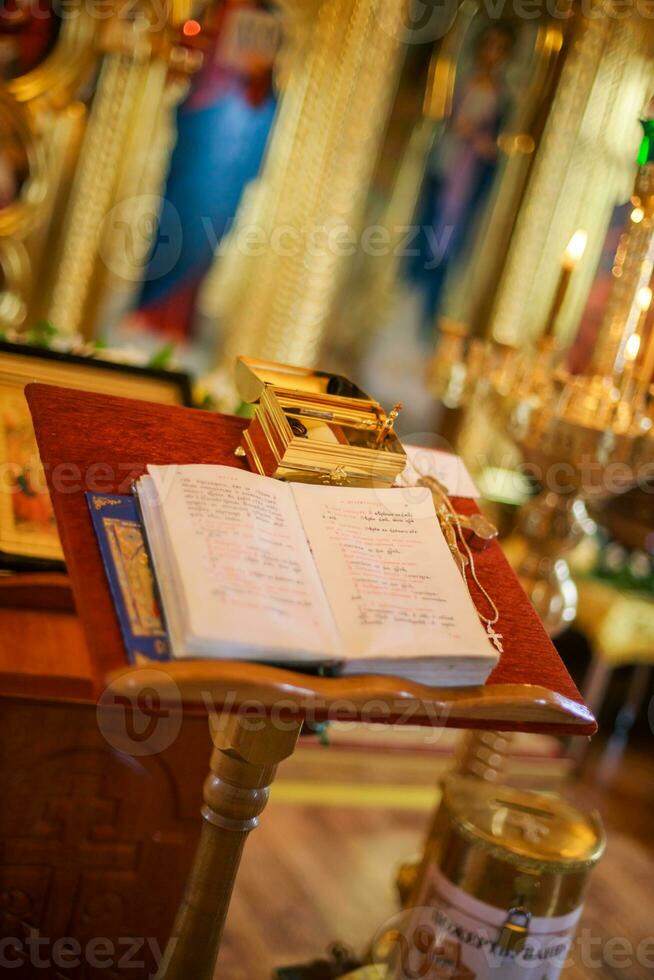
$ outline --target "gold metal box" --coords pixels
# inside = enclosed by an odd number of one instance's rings
[[[236,381],[240,396],[246,403],[256,403],[255,414],[248,428],[244,431],[239,453],[246,456],[252,470],[261,474],[294,481],[360,486],[390,485],[406,465],[406,455],[392,426],[402,405],[397,405],[387,414],[379,403],[343,376],[244,357],[237,360]]]

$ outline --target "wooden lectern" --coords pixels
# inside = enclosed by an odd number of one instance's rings
[[[472,728],[592,735],[597,727],[497,544],[478,556],[478,574],[496,596],[505,648],[500,662],[484,688],[435,689],[388,677],[325,678],[257,664],[226,661],[182,661],[129,667],[83,492],[125,493],[148,464],[209,463],[244,466],[234,453],[246,420],[189,409],[176,408],[34,384],[26,392],[54,506],[76,604],[88,645],[88,660],[75,664],[27,662],[0,674],[2,690],[17,698],[43,697],[98,701],[107,707],[108,731],[118,730],[131,707],[136,709],[145,696],[166,718],[176,711],[209,711],[214,750],[204,789],[203,824],[199,846],[175,925],[162,978],[211,978],[243,844],[264,809],[277,765],[292,753],[304,719],[350,719]],[[476,507],[471,500],[454,499],[455,506],[468,514]]]

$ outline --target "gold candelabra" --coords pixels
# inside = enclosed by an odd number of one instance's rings
[[[447,330],[437,353],[437,392],[449,405],[466,403],[475,391],[483,390],[542,491],[520,510],[516,547],[512,548],[516,570],[550,633],[556,634],[576,617],[577,594],[565,556],[594,526],[585,505],[608,499],[642,482],[654,465],[654,327],[647,322],[652,293],[649,286],[654,263],[654,149],[653,122],[644,120],[645,137],[641,149],[631,211],[613,266],[613,287],[594,354],[586,373],[572,374],[566,365],[565,351],[556,339],[557,322],[571,277],[586,245],[583,232],[576,232],[563,256],[560,280],[539,341],[527,352],[491,341],[472,341],[462,355],[464,344]],[[443,364],[442,353],[455,352],[455,358]]]

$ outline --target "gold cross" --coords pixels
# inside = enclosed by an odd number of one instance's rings
[[[494,645],[499,652],[503,652],[503,643],[502,645],[503,635],[498,633],[497,633],[492,624],[487,623],[486,628],[487,634]]]

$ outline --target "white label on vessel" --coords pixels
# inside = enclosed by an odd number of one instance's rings
[[[537,980],[558,980],[567,959],[582,909],[578,908],[566,916],[554,918],[530,917],[527,938],[519,950],[502,951],[498,943],[509,911],[479,901],[451,883],[439,869],[434,869],[425,887],[422,907],[405,910],[385,925],[378,935],[372,951],[375,962],[389,964],[389,980]],[[520,924],[520,914],[514,918]]]

